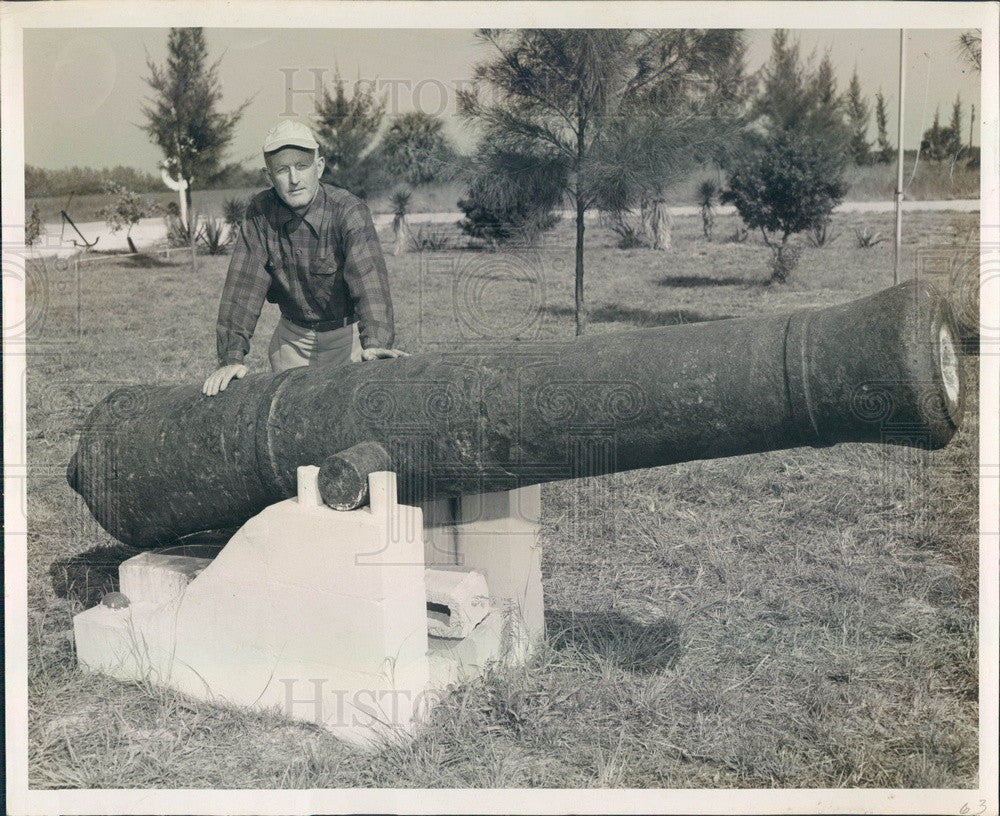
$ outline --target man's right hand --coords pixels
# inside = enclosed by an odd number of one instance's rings
[[[220,392],[225,390],[232,379],[236,379],[243,378],[248,372],[247,366],[240,364],[231,364],[219,368],[208,377],[205,382],[202,390],[204,395],[213,396]]]

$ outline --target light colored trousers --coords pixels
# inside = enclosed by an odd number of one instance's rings
[[[362,361],[362,348],[356,322],[339,329],[318,332],[300,327],[282,317],[271,338],[268,351],[272,371],[276,373],[293,368],[313,365],[338,366]]]

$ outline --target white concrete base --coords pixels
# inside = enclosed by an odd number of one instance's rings
[[[370,477],[371,506],[343,513],[323,506],[315,485],[318,467],[299,468],[299,497],[270,506],[245,524],[213,560],[166,553],[143,553],[120,565],[120,587],[131,603],[122,609],[97,606],[73,618],[79,665],[123,679],[144,679],[203,699],[259,708],[277,706],[286,716],[318,724],[359,747],[409,732],[426,716],[439,688],[477,675],[490,660],[524,660],[544,629],[537,543],[538,487],[437,504],[439,522],[425,537],[422,509],[397,504],[395,474],[381,472]]]
[[[425,573],[428,632],[431,636],[455,639],[461,639],[470,635],[475,628],[491,611],[488,585],[482,573],[456,565],[428,568]]]

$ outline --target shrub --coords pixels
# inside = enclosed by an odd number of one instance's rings
[[[103,188],[109,199],[108,204],[99,210],[99,215],[105,219],[112,232],[116,232],[123,228],[127,228],[126,237],[130,250],[134,254],[137,250],[130,236],[131,229],[143,218],[151,216],[159,211],[159,207],[156,203],[151,202],[125,186],[114,181],[108,181]]]
[[[561,202],[568,172],[561,163],[548,157],[490,145],[483,146],[473,163],[474,169],[466,197],[457,202],[466,217],[457,225],[469,236],[487,241],[491,246],[513,241],[531,245],[542,232],[552,229],[560,219],[553,211]]]
[[[846,192],[847,184],[843,181],[844,159],[818,138],[794,131],[779,131],[763,139],[758,148],[752,151],[729,171],[729,188],[722,194],[722,200],[734,204],[741,218],[749,229],[759,229],[766,245],[772,250],[772,270],[775,280],[784,281],[794,264],[789,265],[786,249],[788,237],[824,223]]]
[[[425,224],[420,226],[416,234],[411,236],[412,243],[417,251],[440,251],[446,249],[451,239],[445,228],[439,227],[434,227]]]
[[[866,226],[862,228],[854,228],[855,235],[857,240],[857,244],[859,248],[871,248],[885,240],[880,233],[873,232]]]
[[[608,220],[607,225],[620,238],[616,246],[621,249],[644,248],[649,246],[645,228],[640,219],[640,223],[633,223],[630,219],[630,213],[618,210],[607,213]]]
[[[703,226],[703,233],[706,238],[711,240],[714,223],[714,211],[713,206],[715,198],[719,192],[718,184],[714,179],[708,178],[699,183],[697,192]]]
[[[235,197],[225,199],[223,203],[223,218],[225,223],[229,228],[229,237],[232,241],[237,234],[245,215],[248,204],[248,200],[240,198]]]
[[[228,229],[225,221],[221,218],[207,219],[198,235],[205,243],[210,255],[217,255],[225,253],[228,240],[227,234],[233,231]]]
[[[831,220],[828,218],[820,222],[811,226],[806,234],[809,242],[813,247],[820,248],[834,241],[839,234],[834,232],[831,227]]]
[[[25,227],[25,245],[32,246],[39,240],[44,230],[40,210],[37,203],[34,203]]]
[[[191,235],[188,226],[179,216],[167,215],[165,219],[167,228],[167,241],[169,246],[174,247],[189,247],[191,243]],[[195,241],[198,237],[197,231],[195,235]],[[192,217],[190,220],[195,221]]]
[[[391,201],[393,208],[393,217],[392,228],[394,236],[394,247],[393,254],[398,256],[405,249],[405,239],[408,234],[412,237],[406,218],[412,194],[409,190],[398,189],[391,195]]]
[[[528,244],[533,243],[541,233],[551,229],[559,222],[559,216],[550,210],[539,208],[534,201],[526,197],[506,206],[493,205],[479,197],[475,188],[469,188],[468,197],[458,201],[458,206],[466,216],[458,224],[462,231],[471,237],[487,241],[491,246],[516,241]]]

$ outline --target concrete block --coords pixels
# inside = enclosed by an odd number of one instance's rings
[[[438,499],[419,503],[423,515],[425,555],[424,556],[425,564],[429,566],[438,564],[453,565],[457,564],[457,552],[453,525],[456,519],[456,512],[459,500],[455,499]]]
[[[291,719],[310,722],[320,726],[347,742],[358,747],[374,747],[381,741],[407,736],[426,718],[439,696],[431,687],[427,661],[424,657],[412,664],[394,667],[391,674],[372,675],[345,671],[333,674],[323,674],[324,667],[302,663],[295,667],[297,673],[274,680],[256,705],[270,706],[275,704],[283,714]]]
[[[511,490],[465,495],[460,498],[456,520],[467,522],[486,521],[511,517],[529,523],[539,523],[541,518],[541,485],[537,484]]]
[[[122,610],[100,606],[75,616],[74,626],[80,665],[124,679],[147,678],[203,699],[254,707],[276,706],[291,718],[313,721],[356,746],[409,733],[434,703],[433,688],[476,675],[489,660],[523,660],[533,637],[541,632],[541,587],[536,544],[537,524],[521,517],[528,501],[520,500],[515,514],[508,493],[463,507],[461,499],[430,504],[436,546],[425,548],[422,509],[397,505],[394,473],[376,473],[369,477],[370,506],[340,513],[314,501],[315,468],[299,469],[300,496],[269,507],[245,524],[213,560],[169,553],[145,553],[121,565],[122,590],[133,602]],[[448,620],[430,623],[431,629],[454,638],[428,637],[428,600],[448,608]]]
[[[511,665],[524,662],[530,654],[533,642],[526,638],[512,619],[501,609],[495,609],[465,638],[461,640],[429,637],[428,659],[431,685],[436,688],[442,688],[449,684],[465,681],[479,675],[487,664],[492,661]]]
[[[177,604],[160,604],[139,601],[119,610],[99,605],[74,616],[74,633],[78,662],[82,667],[122,679],[140,679],[161,682],[170,675],[170,655],[173,645],[173,616]]]
[[[490,611],[489,590],[483,575],[470,569],[456,566],[438,566],[425,570],[428,635],[449,638],[465,638]]]
[[[123,647],[129,622],[129,614],[127,609],[111,609],[100,604],[74,616],[73,623],[77,659],[80,666],[93,671],[101,671],[117,677],[118,666],[129,661],[128,654]]]
[[[156,552],[144,552],[125,561],[119,567],[119,580],[121,592],[133,603],[149,602],[154,603],[167,603],[180,598],[190,582],[210,564],[212,559]]]
[[[514,626],[519,626],[524,636],[533,641],[540,640],[544,634],[544,612],[538,539],[538,524],[512,516],[507,517],[456,523],[455,528],[457,554],[461,565],[479,572],[485,576],[493,604],[504,610]]]
[[[324,504],[321,495],[318,482],[319,466],[299,466],[297,470],[297,502],[305,507],[318,507]]]
[[[325,507],[304,507],[292,499],[269,506],[243,526],[193,585],[212,592],[241,591],[243,586],[256,587],[259,593],[272,584],[282,585],[290,592],[299,593],[321,588],[326,592],[374,600],[406,594],[420,595],[423,582],[423,543],[419,531],[413,539],[393,537],[391,520],[379,519],[367,508],[350,511],[334,511]],[[411,521],[415,526],[419,520],[419,510],[405,507],[417,515]]]

